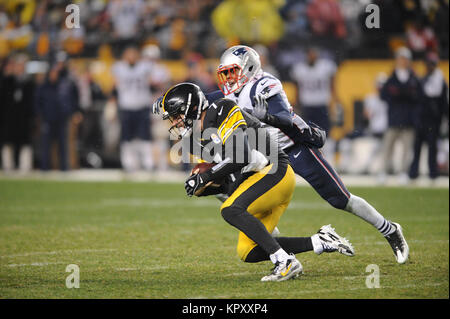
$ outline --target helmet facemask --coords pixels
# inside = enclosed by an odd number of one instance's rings
[[[189,118],[185,118],[185,116],[181,114],[176,115],[178,116],[169,116],[168,118],[172,125],[169,129],[169,132],[170,136],[174,137],[174,138],[179,140],[190,135],[192,131],[194,120],[193,120]]]
[[[199,105],[192,105],[192,101],[193,97],[191,93],[188,94],[186,103],[177,102],[178,105],[173,105],[166,109],[163,101],[163,112],[162,116],[163,120],[168,120],[173,124],[169,129],[169,134],[176,139],[181,139],[190,135],[192,132],[195,121],[200,119],[202,111],[207,109],[209,105],[207,100],[203,92],[199,91],[198,97],[197,101]]]
[[[224,95],[228,95],[234,92],[239,92],[242,87],[250,80],[243,72],[242,68],[238,64],[233,64],[222,67],[219,67],[217,73],[219,84],[220,89]]]
[[[259,56],[255,50],[246,46],[238,45],[228,49],[222,54],[217,72],[219,87],[222,92],[225,96],[234,92],[238,93],[243,89],[244,85],[253,79],[261,69],[261,64]]]

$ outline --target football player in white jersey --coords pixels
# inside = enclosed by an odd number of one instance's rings
[[[137,48],[133,47],[127,47],[124,52],[122,60],[115,63],[112,68],[115,84],[114,94],[117,101],[118,110],[121,127],[121,137],[120,154],[122,165],[125,171],[132,172],[140,169],[151,170],[153,167],[153,161],[150,124],[150,105],[152,97],[150,89],[151,69],[151,64],[146,61],[140,59],[140,54]]]
[[[210,92],[207,96],[208,100],[213,101],[223,96],[234,101],[240,107],[252,114],[266,124],[272,132],[276,133],[282,149],[289,155],[290,161],[295,173],[305,179],[320,195],[324,199],[334,207],[347,211],[361,218],[375,227],[387,240],[391,246],[398,263],[405,263],[409,254],[409,248],[403,235],[401,226],[397,223],[388,221],[373,207],[363,199],[349,192],[339,176],[323,156],[320,150],[325,141],[325,132],[312,123],[307,123],[294,113],[284,91],[281,83],[277,78],[261,69],[261,64],[257,52],[248,46],[238,45],[228,49],[222,54],[217,71],[221,91]]]

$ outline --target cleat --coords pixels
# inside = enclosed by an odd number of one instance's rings
[[[409,247],[403,235],[402,228],[400,224],[393,222],[391,223],[396,226],[396,231],[393,233],[385,237],[389,243],[393,250],[396,259],[398,263],[402,264],[406,262],[408,258],[409,254]]]
[[[264,282],[271,281],[284,281],[293,278],[295,278],[303,272],[303,268],[300,262],[296,259],[294,255],[290,255],[293,256],[285,261],[287,262],[280,263],[282,262],[277,262],[272,270],[271,274],[264,277],[260,280]]]
[[[323,252],[329,253],[337,251],[342,254],[348,256],[354,256],[355,254],[354,249],[352,245],[346,238],[342,237],[336,233],[335,229],[330,226],[332,225],[326,225],[321,227],[317,233],[318,237],[319,238],[323,248]]]

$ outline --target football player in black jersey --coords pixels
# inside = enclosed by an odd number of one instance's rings
[[[170,132],[179,138],[188,137],[192,140],[196,138],[193,133],[195,124],[200,125],[200,139],[191,142],[201,144],[201,154],[193,154],[199,157],[211,156],[216,164],[202,172],[195,173],[186,180],[185,187],[188,196],[202,196],[225,192],[229,195],[220,208],[222,216],[228,223],[240,230],[237,248],[238,255],[244,262],[257,262],[270,259],[275,265],[274,270],[261,281],[282,281],[295,277],[302,272],[302,266],[293,254],[313,250],[317,253],[338,251],[349,256],[354,256],[353,246],[345,239],[338,235],[330,225],[324,226],[317,233],[310,237],[272,237],[272,233],[291,200],[295,185],[295,175],[290,165],[288,156],[277,146],[276,142],[261,125],[260,121],[242,110],[230,99],[219,99],[210,105],[198,85],[190,83],[181,83],[169,89],[157,102],[156,108],[162,112],[163,119],[172,121]],[[276,154],[266,155],[268,149]],[[251,130],[258,132],[250,134]]]

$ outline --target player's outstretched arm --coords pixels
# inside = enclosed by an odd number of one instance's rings
[[[256,94],[253,101],[254,105],[253,113],[252,114],[260,120],[274,127],[282,129],[288,129],[292,127],[293,123],[291,114],[287,106],[279,94],[277,94],[267,99],[265,97],[263,94]]]

